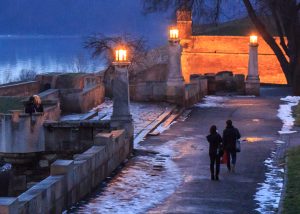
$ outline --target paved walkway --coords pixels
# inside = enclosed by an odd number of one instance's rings
[[[272,94],[271,89],[267,89],[262,97],[258,98],[231,98],[225,102],[224,107],[208,108],[193,108],[192,115],[184,122],[178,122],[169,130],[158,137],[148,138],[143,144],[163,144],[168,141],[179,137],[186,136],[190,139],[174,146],[177,151],[177,155],[173,158],[183,174],[183,181],[176,191],[161,204],[149,211],[149,213],[255,213],[258,206],[254,198],[258,184],[264,182],[266,169],[264,162],[276,148],[274,141],[280,139],[277,131],[281,129],[282,123],[277,117],[277,110],[280,102],[278,96],[267,96]],[[239,128],[242,135],[247,141],[242,146],[242,152],[238,155],[236,173],[228,173],[225,166],[221,167],[220,182],[210,180],[208,149],[207,142],[205,138],[211,125],[216,124],[220,132],[223,130],[226,119],[232,119],[235,125]]]
[[[280,98],[289,94],[283,89],[265,88],[261,97],[257,98],[245,97],[231,97],[226,100],[223,106],[208,108],[193,107],[191,114],[185,121],[182,117],[166,131],[158,136],[149,137],[138,145],[136,155],[114,176],[109,180],[103,183],[92,196],[68,212],[71,213],[196,213],[240,213],[257,213],[256,209],[261,208],[254,199],[257,189],[265,180],[271,174],[265,160],[272,165],[270,157],[274,157],[278,150],[278,144],[274,141],[283,139],[278,133],[282,126],[282,122],[278,119],[277,114]],[[242,150],[237,159],[236,173],[228,173],[225,165],[221,167],[220,181],[211,181],[209,169],[208,144],[206,140],[206,136],[211,125],[216,124],[221,133],[227,119],[232,119],[245,140],[242,144]],[[271,196],[271,201],[267,200],[263,207],[274,212],[267,213],[275,213],[274,204]],[[275,170],[275,174],[281,171]]]

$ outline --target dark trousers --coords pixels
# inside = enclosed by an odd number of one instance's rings
[[[231,162],[234,166],[236,163],[236,151],[227,151],[227,167],[230,171],[231,167]]]
[[[209,154],[210,158],[210,167],[211,175],[214,175],[214,168],[215,168],[214,166],[216,165],[216,174],[218,177],[220,170],[220,156],[216,154]]]

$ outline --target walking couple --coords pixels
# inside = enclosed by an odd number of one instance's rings
[[[224,151],[225,150],[227,154],[227,165],[228,171],[234,172],[235,170],[236,158],[236,154],[237,150],[236,145],[237,140],[240,139],[241,136],[238,129],[234,127],[231,120],[227,120],[226,125],[226,127],[223,132],[223,136],[221,137],[219,133],[217,132],[217,128],[214,124],[210,129],[210,133],[207,137],[209,144],[210,167],[211,176],[211,180],[219,180],[220,164],[220,159],[223,155]],[[215,171],[215,167],[216,165],[216,169]]]

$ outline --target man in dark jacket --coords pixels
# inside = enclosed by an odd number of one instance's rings
[[[217,133],[217,129],[215,125],[212,125],[210,129],[210,135],[207,136],[207,140],[209,143],[209,148],[210,164],[211,180],[219,180],[220,164],[220,151],[222,144],[222,140],[221,136]],[[216,174],[214,174],[214,167],[216,163]]]
[[[231,120],[228,120],[226,123],[227,126],[223,132],[223,141],[224,147],[226,151],[228,156],[227,161],[227,166],[228,170],[233,172],[235,171],[236,157],[236,142],[241,136],[238,129],[234,127]],[[230,160],[232,164],[232,166],[231,167]]]

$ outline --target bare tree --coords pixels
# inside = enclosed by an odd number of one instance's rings
[[[87,72],[88,68],[87,67],[87,63],[85,58],[84,55],[80,54],[78,55],[74,58],[73,63],[71,66],[71,70],[75,73],[83,73]]]
[[[289,85],[291,85],[295,94],[300,95],[300,0],[243,0],[247,13],[259,33],[274,52],[280,64]],[[187,8],[193,11],[193,16],[204,14],[206,14],[205,10],[209,10],[213,20],[218,21],[223,2],[228,3],[230,1],[222,0],[212,0],[213,7],[206,7],[205,0],[144,0],[143,2],[144,12],[148,13],[158,11],[165,11],[171,8],[176,9],[183,8]],[[277,30],[277,33],[280,38],[280,45],[277,44],[268,26],[270,22],[266,23],[263,17],[268,17],[270,21],[274,24]]]
[[[34,80],[36,78],[37,72],[33,70],[27,69],[22,69],[20,72],[18,79],[18,81],[27,81]]]
[[[99,57],[103,59],[106,59],[107,63],[110,65],[113,60],[114,56],[114,52],[115,48],[119,46],[123,46],[126,47],[131,57],[131,62],[137,64],[142,62],[147,52],[146,43],[146,42],[142,37],[138,38],[133,37],[129,35],[119,36],[106,36],[102,34],[91,36],[90,36],[85,43],[85,47],[93,50],[92,55],[94,57]]]

